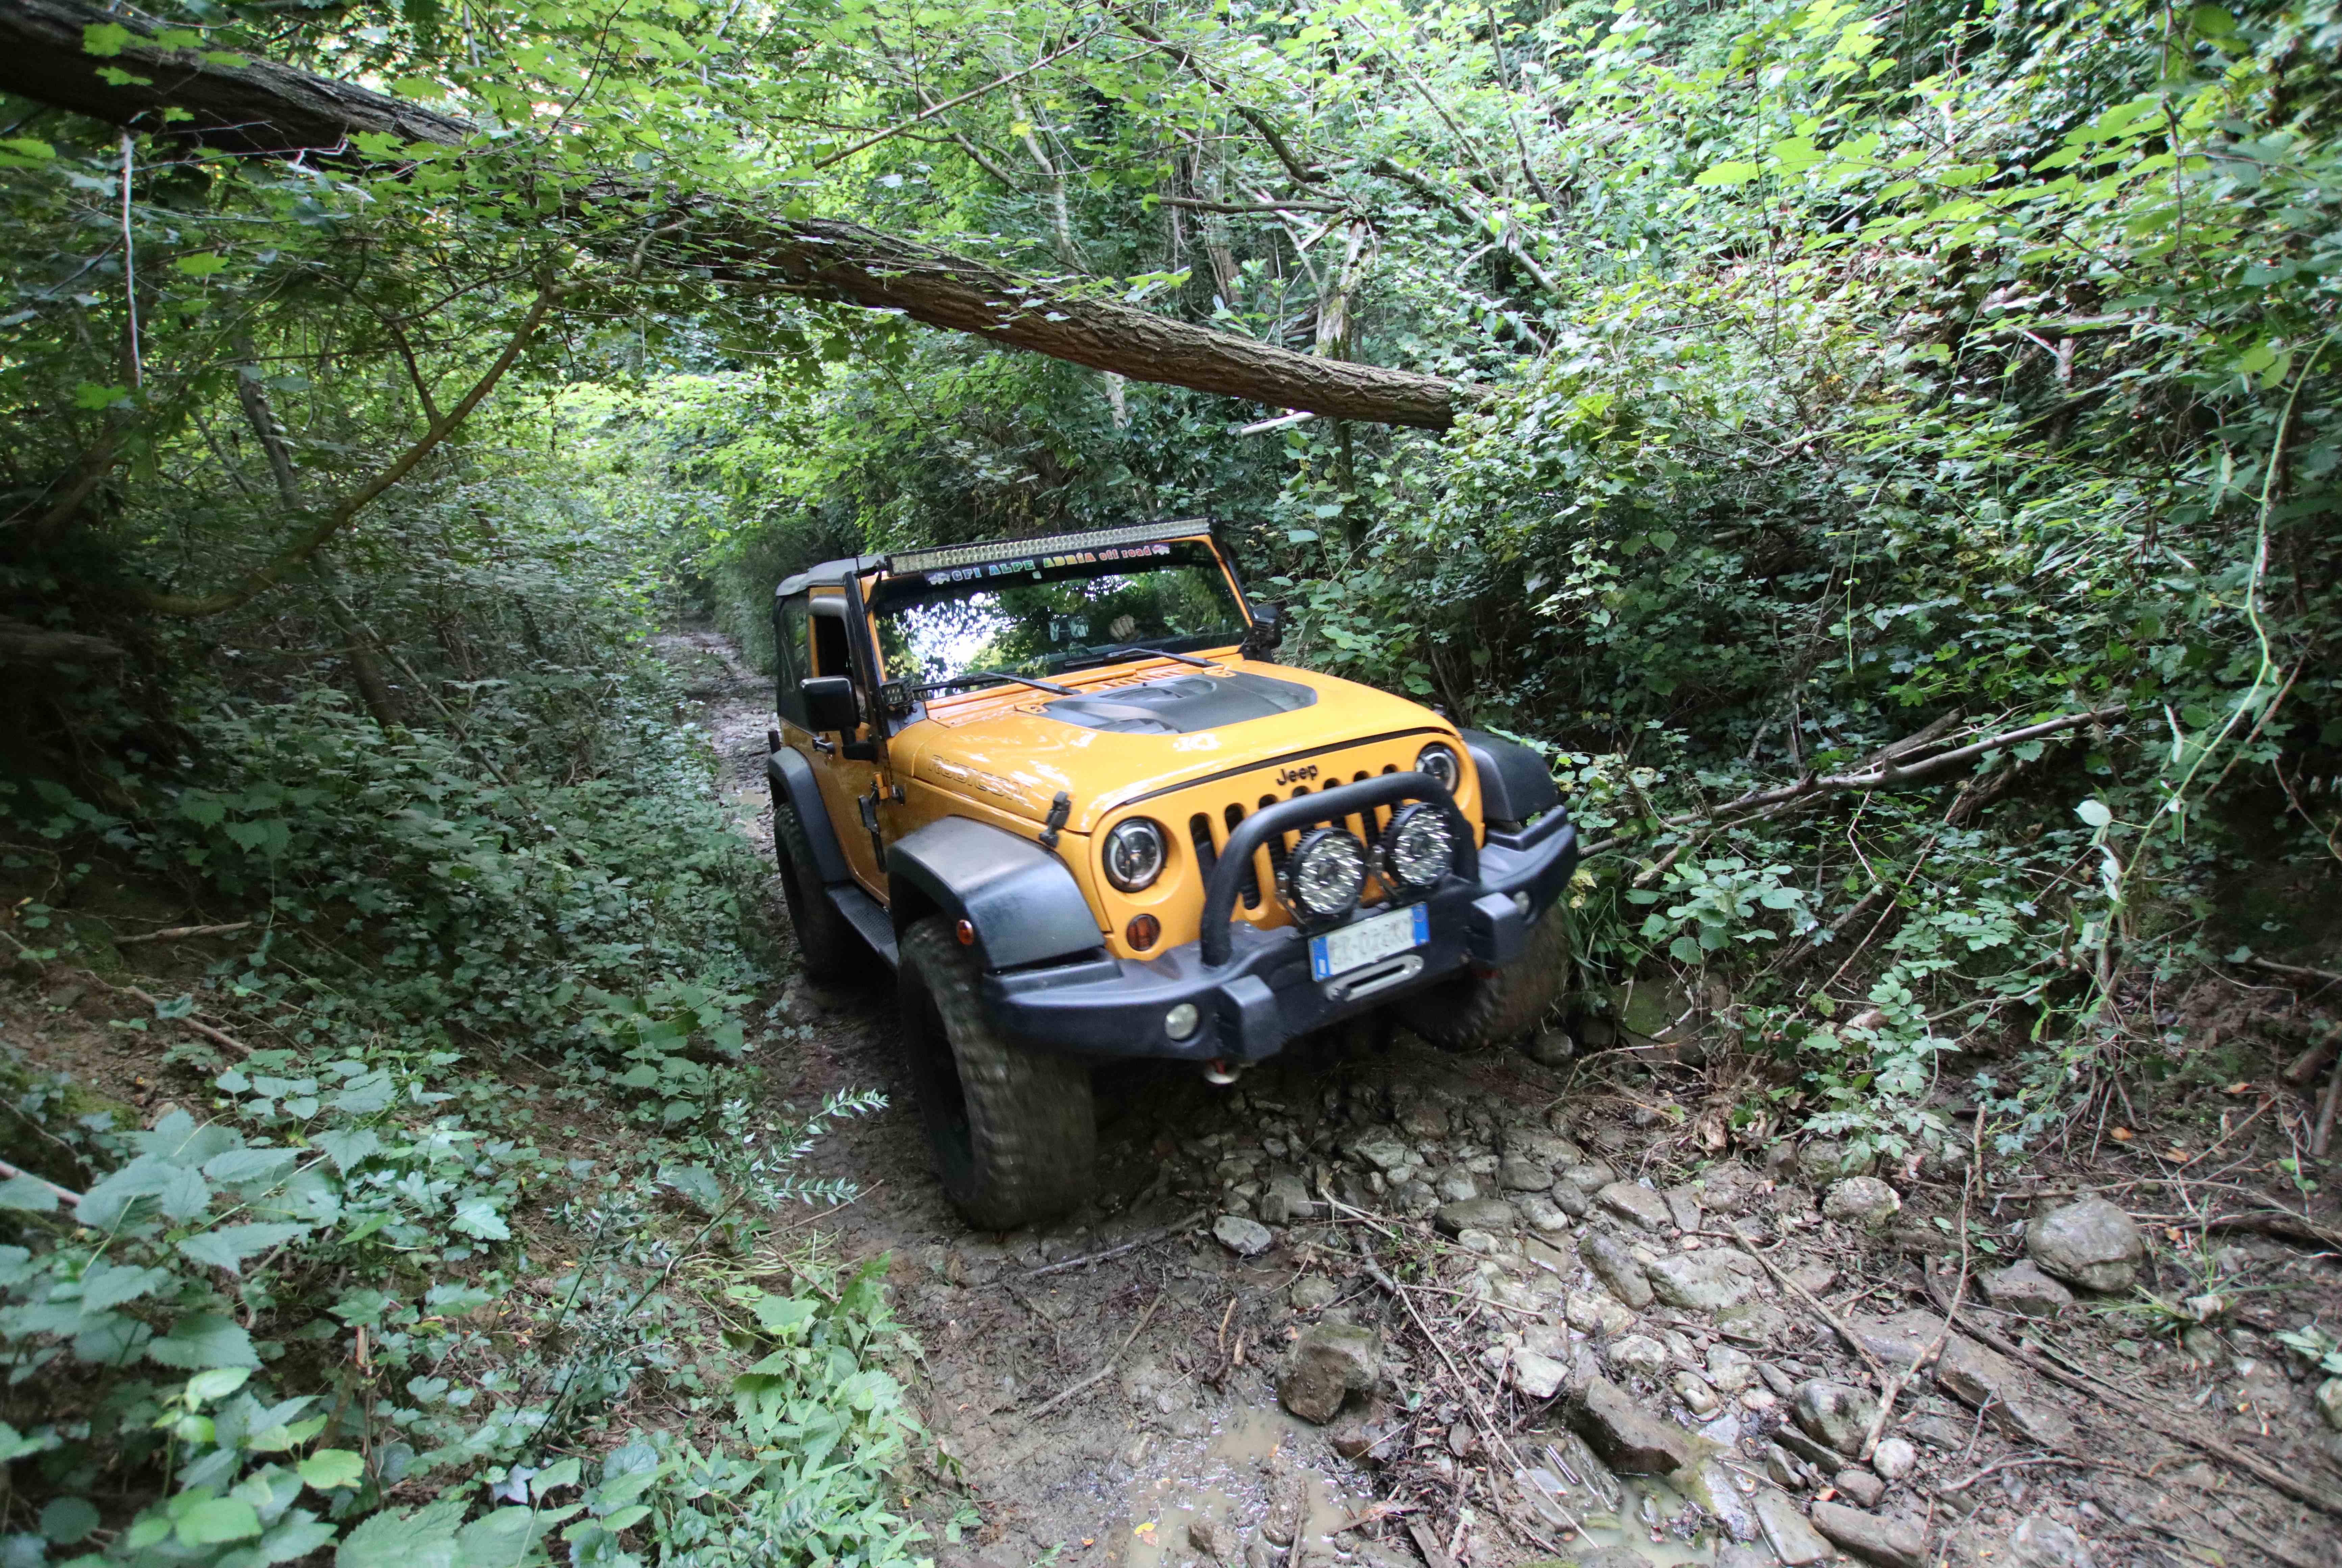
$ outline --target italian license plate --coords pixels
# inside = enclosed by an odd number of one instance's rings
[[[1321,981],[1427,944],[1430,935],[1427,906],[1418,904],[1359,921],[1311,939],[1310,949],[1314,978]]]

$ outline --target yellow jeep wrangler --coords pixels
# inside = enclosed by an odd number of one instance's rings
[[[778,727],[770,733],[768,767],[780,878],[809,978],[840,982],[880,956],[894,967],[923,1119],[947,1196],[979,1228],[1008,1229],[1066,1211],[1088,1195],[1096,1133],[1089,1066],[1097,1058],[1150,1056],[1192,1062],[1220,1083],[1305,1034],[1390,1003],[1427,1040],[1460,1048],[1517,1037],[1550,1005],[1568,965],[1565,920],[1551,914],[1577,862],[1576,834],[1537,755],[1371,687],[1277,664],[1278,607],[1249,604],[1211,523],[1189,520],[826,562],[786,579],[776,594]]]

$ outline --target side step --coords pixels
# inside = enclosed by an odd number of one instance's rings
[[[831,885],[826,888],[827,897],[845,918],[891,968],[899,967],[899,956],[891,919],[886,911],[859,887],[850,883]]]

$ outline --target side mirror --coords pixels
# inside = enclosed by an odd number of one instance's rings
[[[1285,622],[1283,605],[1271,603],[1253,606],[1253,621],[1239,647],[1240,657],[1261,658],[1280,646],[1284,636]]]
[[[852,681],[846,676],[809,677],[800,682],[799,690],[806,714],[808,728],[818,734],[836,733],[850,734],[861,722]]]

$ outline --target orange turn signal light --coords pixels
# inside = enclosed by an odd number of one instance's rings
[[[976,932],[971,921],[962,918],[956,923],[956,939],[962,946],[973,946],[976,941]]]

